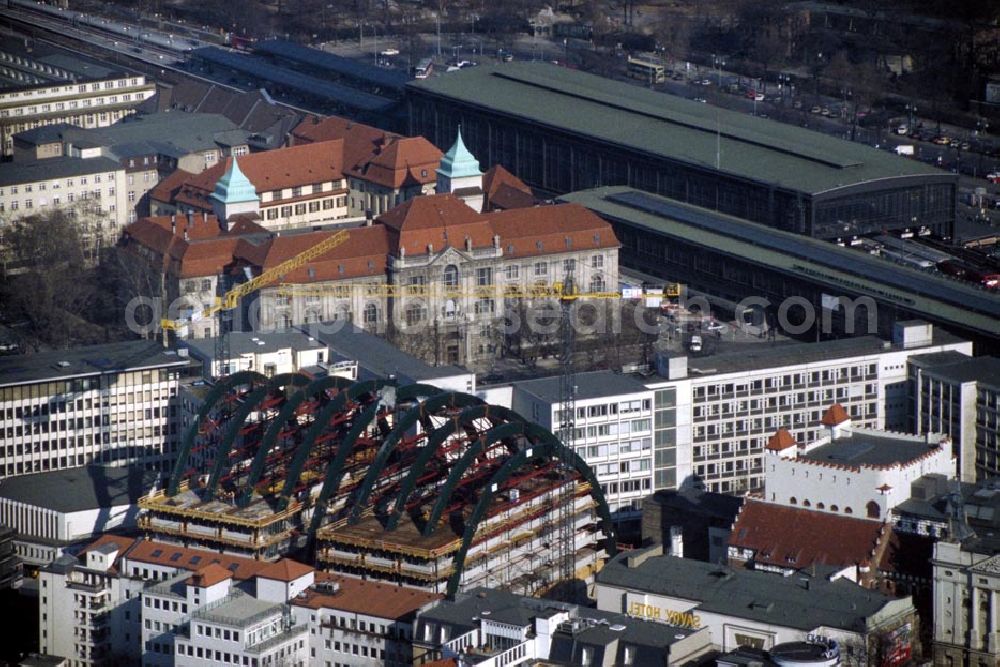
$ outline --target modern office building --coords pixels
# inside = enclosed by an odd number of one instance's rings
[[[724,652],[743,646],[765,649],[787,642],[806,641],[818,635],[837,641],[843,665],[864,665],[883,655],[883,646],[888,636],[906,636],[899,649],[908,657],[911,643],[917,633],[917,620],[912,600],[908,597],[898,599],[863,587],[844,578],[831,579],[829,568],[817,568],[815,573],[802,572],[788,577],[664,555],[661,544],[647,549],[619,554],[597,575],[596,596],[598,610],[646,618],[671,627],[664,632],[673,632],[674,628],[696,627],[708,630],[714,647]]]
[[[733,111],[715,109],[711,115],[698,102],[546,63],[504,63],[463,69],[448,75],[408,83],[409,130],[442,147],[449,144],[459,125],[472,150],[489,164],[503,163],[530,186],[544,192],[559,194],[600,186],[618,185],[641,189],[787,231],[828,240],[890,230],[927,230],[948,237],[954,224],[958,177],[921,163],[815,132]]]
[[[189,368],[189,360],[153,341],[133,341],[81,347],[70,350],[0,358],[0,469],[4,477],[78,467],[93,463],[140,466],[147,470],[170,470],[178,441],[180,415],[176,402],[179,384]]]
[[[766,444],[778,428],[784,427],[793,438],[812,442],[826,430],[821,421],[825,409],[838,400],[857,426],[868,429],[905,431],[908,423],[907,378],[906,361],[911,355],[947,350],[969,355],[972,344],[916,321],[898,326],[893,341],[867,336],[811,343],[720,343],[717,354],[706,357],[674,357],[659,364],[661,372],[632,377],[649,391],[640,393],[638,386],[608,371],[578,375],[588,411],[590,403],[606,405],[607,416],[595,416],[593,437],[586,430],[576,451],[593,465],[622,464],[610,454],[611,447],[632,442],[631,434],[611,433],[610,423],[620,421],[610,410],[638,399],[639,410],[647,410],[645,401],[652,400],[652,449],[645,449],[641,438],[638,459],[628,443],[628,454],[617,453],[631,467],[636,459],[648,461],[654,490],[696,487],[729,494],[763,487]],[[519,383],[511,389],[511,404],[528,417],[537,411],[539,419],[557,423],[558,381],[538,381],[537,386],[550,388],[543,394],[530,392],[533,382]],[[608,456],[590,459],[592,447],[607,446]],[[610,483],[601,483],[609,497],[614,497]],[[596,421],[609,423],[598,432]],[[604,450],[596,449],[593,455],[603,455]]]
[[[6,79],[19,81],[22,85],[0,89],[0,154],[10,156],[13,152],[13,134],[47,125],[66,123],[88,128],[105,127],[133,113],[138,105],[156,93],[156,85],[141,74],[112,69],[74,53],[39,43],[26,50],[17,39],[7,39],[0,48],[0,70]]]
[[[672,628],[668,633],[652,621],[620,613],[612,613],[552,600],[524,597],[484,587],[480,587],[446,600],[428,604],[418,612],[413,639],[414,665],[440,665],[436,660],[453,659],[459,664],[471,664],[498,667],[505,665],[665,665],[693,664],[710,653],[712,648],[707,630],[694,628]]]
[[[670,281],[675,281],[708,296],[712,306],[733,313],[742,301],[748,316],[755,311],[754,326],[765,316],[769,326],[780,326],[785,333],[809,339],[878,333],[889,338],[895,324],[919,318],[975,342],[977,355],[1000,349],[1000,296],[974,285],[899,264],[850,248],[776,229],[634,189],[619,187],[607,187],[564,195],[559,200],[584,205],[611,223],[622,243],[620,265]]]
[[[936,431],[948,435],[953,441],[956,451],[960,452],[960,473],[963,481],[982,481],[1000,474],[1000,357],[979,357],[972,359],[949,351],[936,354],[918,355],[908,361],[912,407],[913,428],[916,433]]]
[[[90,465],[11,477],[0,484],[0,524],[14,528],[13,548],[26,567],[37,568],[49,564],[69,547],[94,539],[105,532],[136,530],[138,514],[138,499],[156,487],[161,473],[137,467],[104,464]]]

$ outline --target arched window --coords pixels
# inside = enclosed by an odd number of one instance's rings
[[[281,316],[280,329],[287,329],[291,328],[292,324],[292,319],[289,314],[285,314]]]
[[[445,286],[451,288],[457,287],[459,282],[459,271],[457,266],[453,265],[447,265],[444,270],[443,277]]]
[[[603,292],[605,289],[605,284],[603,276],[599,275],[596,275],[591,278],[589,290],[591,292]]]
[[[789,502],[790,502],[791,505],[798,505],[796,497],[791,497]]]
[[[305,314],[305,323],[318,323],[321,319],[320,315],[317,311],[313,310],[307,310]]]
[[[818,504],[817,502],[816,508],[819,510],[824,510],[825,508],[825,504],[821,502],[819,502]]]
[[[369,303],[365,306],[363,315],[365,324],[375,324],[378,320],[378,311],[377,306],[373,303]]]
[[[811,502],[807,499],[806,498],[803,502],[803,506],[806,507],[811,507]]]
[[[334,313],[334,321],[350,321],[350,309],[346,306],[339,306]]]
[[[837,512],[840,510],[839,509],[838,505],[834,504],[830,506],[830,510],[833,512]]]
[[[879,505],[874,501],[869,501],[866,506],[867,517],[869,518],[876,519],[880,518],[881,513],[881,509]]]

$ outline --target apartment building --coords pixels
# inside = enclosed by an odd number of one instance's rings
[[[77,467],[92,463],[141,466],[148,470],[169,470],[180,430],[176,399],[179,385],[189,366],[189,360],[163,348],[156,342],[134,341],[76,348],[72,350],[42,353],[26,357],[2,357],[0,361],[0,468],[4,477]]]
[[[67,123],[86,128],[106,127],[135,112],[136,107],[156,93],[156,85],[142,74],[112,69],[74,53],[37,43],[28,51],[15,40],[6,40],[0,48],[0,72],[28,74],[19,78],[30,85],[0,91],[0,150],[5,157],[13,154],[13,135],[42,126],[60,123]]]
[[[91,262],[97,261],[100,248],[113,244],[129,220],[126,190],[126,171],[117,161],[98,156],[82,157],[61,157],[26,163],[0,163],[0,226],[37,214],[43,215],[55,209],[66,211],[78,222],[84,245],[84,255]]]
[[[289,559],[271,563],[141,539],[106,534],[83,549],[78,556],[63,555],[39,572],[39,634],[41,654],[66,658],[74,666],[106,664],[185,665],[240,665],[245,666],[329,664],[354,665],[410,665],[412,628],[417,610],[442,597],[410,588],[331,576]]]
[[[978,357],[973,359],[953,352],[944,352],[936,354],[919,355],[909,360],[911,410],[914,433],[943,432],[952,439],[955,452],[959,459],[960,478],[967,482],[981,481],[1000,474],[1000,373],[1000,359],[993,357]]]
[[[576,390],[574,405],[576,414],[569,414],[560,392],[561,381],[559,376],[516,383],[513,387],[512,409],[531,421],[551,430],[566,444],[570,444],[595,472],[614,517],[619,520],[638,517],[643,500],[654,489],[653,414],[654,391],[632,377],[601,372],[577,373],[573,379]]]
[[[720,342],[720,354],[697,358],[677,357],[659,359],[658,373],[632,376],[648,390],[640,400],[633,397],[635,386],[624,392],[616,374],[608,371],[585,375],[588,391],[603,392],[603,397],[588,394],[587,403],[605,403],[610,416],[611,406],[635,400],[652,401],[652,449],[640,449],[640,456],[649,461],[653,490],[696,487],[719,493],[737,493],[763,489],[766,446],[771,436],[782,427],[794,441],[814,441],[825,432],[822,413],[835,401],[840,403],[857,428],[907,431],[907,359],[914,355],[950,350],[971,360],[972,344],[920,322],[898,325],[894,342],[871,336],[812,343],[748,344]],[[518,405],[532,415],[537,401],[539,416],[554,415],[559,394],[524,399],[517,383],[511,393],[511,405]],[[608,434],[607,443],[620,442]]]
[[[57,157],[96,153],[117,161],[125,171],[128,223],[150,214],[150,193],[165,179],[165,191],[170,191],[173,183],[214,166],[227,157],[246,155],[249,151],[250,134],[222,115],[203,113],[156,113],[132,116],[108,127],[87,129],[63,123],[41,127],[14,136],[14,162],[25,162]]]

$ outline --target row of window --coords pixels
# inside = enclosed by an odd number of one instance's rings
[[[264,216],[266,220],[275,220],[279,218],[291,218],[293,215],[298,216],[315,213],[321,210],[331,210],[335,208],[342,208],[344,204],[344,197],[336,197],[296,204],[293,206],[277,206],[264,209]]]
[[[125,93],[119,100],[119,96],[101,97],[92,99],[72,100],[65,102],[48,103],[29,107],[19,107],[11,110],[7,109],[0,111],[0,117],[14,117],[63,111],[70,111],[82,108],[100,107],[106,104],[112,105],[134,101],[141,102],[146,98],[141,94],[133,94]]]
[[[53,190],[62,188],[63,182],[58,180],[53,181],[23,184],[23,185],[10,185],[8,191],[11,195],[18,194],[22,189],[24,193],[30,193],[36,191],[46,191],[50,186]],[[103,179],[109,182],[114,182],[115,178],[115,172],[111,172],[104,174],[95,174],[88,176],[82,176],[78,178],[79,185],[88,185],[88,178],[90,178],[94,184],[101,184]],[[70,188],[74,187],[77,181],[73,178],[67,178],[65,181],[65,187]],[[4,196],[5,190],[0,187],[0,196]]]
[[[141,80],[136,78],[118,80],[75,85],[77,93],[87,93],[89,88],[92,93],[103,89],[108,90],[141,85]],[[11,99],[22,97],[30,97],[42,95],[49,95],[70,92],[74,92],[74,85],[66,85],[61,87],[41,88],[19,91],[15,90],[5,94],[2,98]],[[0,53],[0,61],[8,61],[16,64],[30,66],[33,61],[29,59],[7,53]]]

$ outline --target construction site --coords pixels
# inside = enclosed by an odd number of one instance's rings
[[[589,467],[551,433],[506,408],[486,404],[475,396],[424,385],[397,386],[393,380],[356,382],[337,377],[311,378],[298,373],[269,377],[241,371],[215,383],[185,436],[168,486],[142,499],[140,525],[148,536],[173,543],[270,560],[288,555],[344,575],[416,586],[432,592],[451,593],[479,585],[504,588],[520,594],[541,594],[560,582],[588,582],[615,549],[609,508]]]

